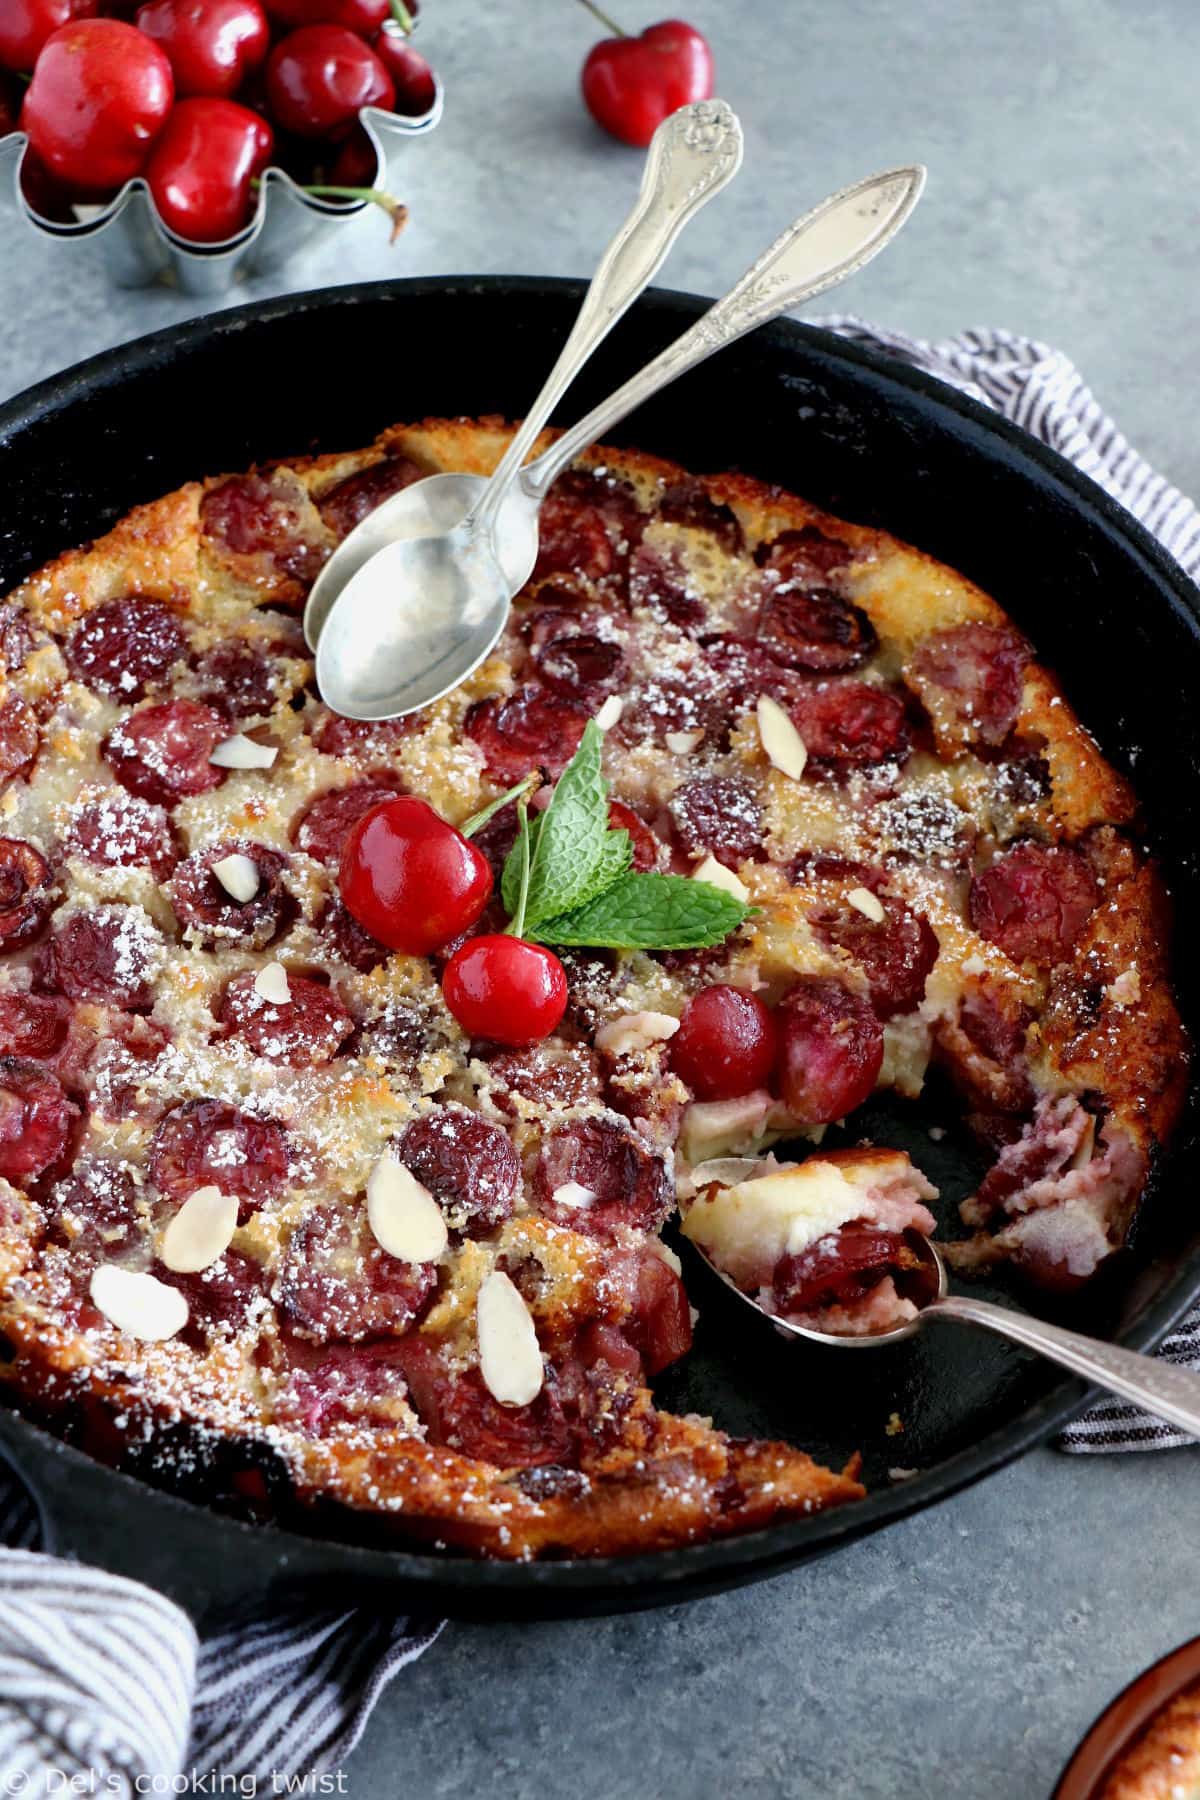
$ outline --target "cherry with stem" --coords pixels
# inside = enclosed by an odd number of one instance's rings
[[[369,202],[381,208],[388,216],[393,224],[389,240],[394,243],[408,221],[408,209],[404,204],[382,189],[362,186],[345,186],[334,184],[297,184],[300,192],[319,198]],[[255,178],[251,185],[256,189],[261,185],[261,178]]]

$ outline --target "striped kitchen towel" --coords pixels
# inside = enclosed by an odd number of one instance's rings
[[[0,1793],[29,1800],[80,1793],[130,1800],[148,1794],[333,1792],[328,1779],[355,1747],[379,1695],[401,1669],[421,1655],[439,1635],[441,1624],[360,1609],[288,1611],[231,1623],[201,1640],[184,1610],[144,1585],[39,1552],[43,1523],[18,1475],[0,1454],[0,1544],[0,1621]]]
[[[1077,466],[1138,519],[1154,535],[1194,581],[1200,581],[1200,511],[1137,453],[1102,409],[1072,363],[1060,352],[1035,340],[999,329],[974,330],[934,343],[879,329],[846,314],[819,321],[840,335],[895,356],[950,383],[1040,439]],[[1192,1442],[1185,1434],[1127,1402],[1111,1398],[1088,1410],[1059,1436],[1059,1447],[1077,1454],[1167,1448]],[[1200,1372],[1200,1304],[1165,1341],[1157,1354]]]
[[[12,1547],[0,1552],[0,1792],[31,1796],[83,1792],[129,1797],[150,1792],[306,1791],[294,1784],[334,1770],[353,1748],[382,1689],[437,1638],[441,1624],[355,1610],[287,1613],[233,1623],[200,1641],[183,1610],[141,1585],[38,1552],[39,1522],[15,1480],[5,1483],[0,1468],[0,1542]],[[931,344],[840,317],[823,322],[841,334],[924,368],[1003,414],[1071,459],[1153,531],[1193,578],[1200,577],[1200,519],[1194,507],[1137,455],[1104,414],[1066,357],[1040,343],[1002,331],[979,331]],[[1119,1401],[1099,1404],[1062,1435],[1061,1445],[1076,1452],[1157,1448],[1187,1441],[1178,1433]],[[1164,1345],[1159,1354],[1200,1369],[1200,1309]]]

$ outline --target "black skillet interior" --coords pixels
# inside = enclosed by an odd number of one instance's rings
[[[1183,697],[1200,690],[1200,640],[1190,584],[1122,512],[1054,456],[927,378],[807,328],[785,323],[755,334],[649,404],[614,436],[702,470],[738,467],[791,488],[849,519],[888,527],[975,578],[1027,629],[1111,757],[1133,774],[1183,919],[1195,916],[1200,885],[1196,862],[1200,712]],[[68,1543],[201,1606],[294,1578],[403,1586],[430,1607],[485,1616],[578,1613],[651,1605],[770,1574],[948,1494],[1043,1437],[1080,1402],[1080,1385],[983,1335],[939,1329],[879,1355],[786,1348],[691,1271],[702,1314],[695,1353],[659,1384],[666,1405],[711,1413],[728,1429],[786,1435],[835,1465],[861,1446],[872,1495],[857,1507],[729,1542],[618,1562],[510,1567],[385,1549],[243,1525],[110,1473],[5,1413],[0,1433],[34,1472]],[[581,284],[500,278],[400,282],[290,297],[167,331],[45,384],[0,410],[0,591],[45,559],[186,479],[277,456],[361,445],[392,420],[435,414],[518,414],[539,383],[578,303]],[[1133,1250],[1073,1318],[1081,1327],[1143,1346],[1162,1334],[1200,1284],[1200,1238],[1189,1207],[1199,1168],[1192,1114],[1155,1182]],[[662,291],[648,296],[619,328],[570,397],[579,413],[678,333],[704,303]],[[954,1120],[935,1092],[920,1109],[883,1108],[882,1129],[905,1140],[943,1190],[946,1216],[971,1175],[971,1152],[954,1132],[935,1144],[927,1128]],[[1186,1016],[1200,1018],[1194,933],[1180,932],[1176,973]],[[97,1538],[88,1523],[119,1513],[129,1528]]]

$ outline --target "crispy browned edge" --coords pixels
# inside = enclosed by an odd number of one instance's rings
[[[492,1466],[386,1433],[370,1445],[307,1444],[301,1466],[289,1457],[288,1481],[300,1499],[378,1512],[370,1493],[387,1492],[386,1518],[399,1534],[498,1556],[623,1554],[712,1538],[861,1497],[857,1459],[837,1475],[788,1445],[734,1441],[702,1421],[657,1413],[650,1444],[648,1390],[635,1391],[626,1438],[595,1471],[588,1492],[531,1499]],[[1179,1114],[1186,1080],[1185,1039],[1169,986],[1165,956],[1166,902],[1154,865],[1131,857],[1059,980],[1041,1029],[1045,1053],[1076,1083],[1102,1095],[1148,1152],[1166,1140]],[[32,1337],[6,1308],[0,1317],[20,1351],[9,1378],[21,1399],[42,1412],[59,1412],[94,1455],[169,1478],[170,1466],[155,1466],[155,1439],[186,1446],[196,1486],[223,1500],[269,1488],[283,1465],[272,1444],[200,1427],[138,1393],[136,1382],[77,1373],[83,1350],[69,1335]],[[121,586],[187,603],[198,565],[200,500],[219,475],[135,508],[94,544],[56,558],[15,593],[59,630]],[[908,583],[857,597],[882,637],[904,649],[931,629],[969,619],[1006,623],[1002,609],[976,586],[889,534],[846,523],[743,473],[700,477],[712,497],[733,507],[754,539],[811,524],[879,563],[897,557],[935,577],[936,611],[925,588],[915,609]],[[1076,718],[1054,676],[1035,663],[1028,673],[1019,730],[1045,738],[1058,828],[1067,840],[1105,823],[1129,828],[1136,818],[1135,796]],[[257,464],[292,470],[312,495],[396,450],[429,467],[486,472],[495,464],[513,428],[497,417],[391,427],[367,450]],[[598,446],[579,461],[673,482],[686,473],[680,466],[643,453]],[[1141,972],[1141,1007],[1131,1018],[1096,991],[1134,959]],[[0,1272],[6,1287],[22,1254],[10,1239]],[[276,584],[270,599],[300,603],[303,591],[287,582]],[[230,559],[236,573],[255,580],[254,559]],[[719,1505],[720,1491],[741,1493],[734,1505]]]
[[[1132,1747],[1121,1755],[1099,1791],[1097,1800],[1174,1800],[1200,1786],[1200,1684],[1193,1684],[1161,1710]]]

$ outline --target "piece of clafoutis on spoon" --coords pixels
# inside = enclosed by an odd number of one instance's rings
[[[902,1151],[863,1146],[814,1155],[793,1166],[768,1159],[722,1157],[693,1169],[683,1207],[683,1235],[740,1304],[755,1311],[784,1338],[801,1341],[854,1352],[886,1349],[943,1320],[981,1327],[1033,1351],[1200,1439],[1200,1373],[1107,1343],[973,1296],[950,1291],[946,1263],[931,1235],[936,1224],[926,1205],[935,1191]]]

